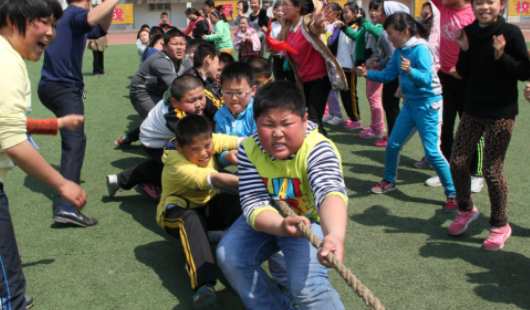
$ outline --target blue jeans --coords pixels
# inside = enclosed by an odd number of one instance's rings
[[[441,182],[445,189],[445,196],[456,195],[455,188],[452,179],[448,161],[444,157],[440,148],[441,138],[441,132],[443,109],[442,110],[443,100],[430,103],[416,103],[412,104],[408,101],[405,101],[396,121],[395,127],[388,140],[386,149],[385,166],[385,174],[384,179],[395,184],[399,160],[399,154],[403,146],[417,130],[422,141],[426,157],[440,178]]]
[[[226,278],[242,299],[246,307],[250,309],[295,309],[285,301],[278,287],[261,267],[262,263],[275,253],[282,250],[287,268],[288,281],[290,289],[300,309],[345,309],[337,293],[331,286],[328,279],[328,269],[319,263],[317,259],[317,250],[304,238],[297,238],[271,235],[255,230],[247,222],[242,215],[230,228],[219,244],[217,250],[217,258],[219,266]],[[320,238],[324,237],[319,223],[312,221],[312,231]]]

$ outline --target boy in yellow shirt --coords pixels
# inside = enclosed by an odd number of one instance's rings
[[[214,287],[216,280],[215,266],[206,230],[220,230],[228,228],[242,213],[238,195],[221,193],[219,189],[239,187],[239,179],[236,175],[217,172],[217,162],[214,155],[226,150],[236,151],[243,138],[219,134],[213,134],[208,119],[198,115],[189,115],[179,121],[175,131],[176,137],[173,143],[175,148],[171,148],[171,142],[167,146],[162,158],[165,165],[162,174],[162,193],[160,202],[157,209],[157,223],[171,235],[180,239],[185,252],[190,274],[192,289],[196,291],[192,298],[194,309],[216,309],[217,305]]]
[[[332,289],[328,279],[325,258],[331,250],[341,261],[344,254],[344,241],[348,217],[346,212],[347,196],[342,170],[340,155],[333,142],[318,132],[318,125],[309,121],[303,94],[292,82],[276,81],[265,85],[255,94],[253,110],[258,130],[242,144],[238,151],[239,186],[243,215],[231,227],[218,245],[217,252],[218,263],[224,275],[248,309],[294,309],[283,297],[279,289],[261,267],[262,263],[281,249],[285,258],[289,287],[300,309],[345,309],[336,291]],[[311,228],[314,234],[323,240],[322,249],[317,250],[304,238],[295,225],[302,221]],[[273,202],[276,198],[288,202],[299,217],[285,217]]]

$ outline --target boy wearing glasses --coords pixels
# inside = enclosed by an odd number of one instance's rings
[[[253,72],[250,66],[245,63],[235,62],[225,67],[222,72],[220,79],[225,103],[214,116],[214,120],[216,125],[215,132],[241,137],[248,137],[257,129],[253,116],[253,97],[256,90],[255,82]],[[225,151],[218,155],[217,160],[220,166],[228,166],[232,164],[237,165],[237,150]]]

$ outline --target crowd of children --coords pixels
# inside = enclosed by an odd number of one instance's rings
[[[424,148],[425,158],[413,165],[420,169],[432,167],[437,174],[425,182],[429,186],[443,186],[447,199],[442,211],[457,214],[448,230],[450,235],[462,235],[479,214],[471,193],[480,192],[485,178],[491,204],[490,235],[481,248],[490,251],[501,250],[512,232],[508,221],[508,185],[503,173],[503,164],[518,112],[518,81],[530,80],[530,61],[521,29],[504,21],[505,0],[435,0],[424,2],[419,20],[410,15],[408,7],[396,1],[370,0],[368,16],[355,2],[339,3],[307,0],[285,0],[272,6],[272,19],[258,0],[238,1],[237,31],[233,35],[222,8],[207,0],[203,9],[187,8],[188,27],[182,31],[170,24],[168,13],[161,13],[161,23],[153,27],[142,25],[136,42],[140,65],[130,84],[130,101],[143,120],[139,127],[116,140],[118,149],[139,140],[150,159],[106,178],[109,195],[137,186],[158,203],[156,221],[168,234],[181,240],[193,291],[192,302],[195,309],[216,309],[216,263],[248,309],[345,309],[339,296],[329,283],[326,257],[331,251],[342,261],[346,234],[348,197],[343,177],[341,156],[323,124],[342,125],[345,130],[360,130],[356,137],[375,140],[375,145],[386,149],[384,178],[370,190],[377,195],[395,190],[400,150],[417,131]],[[53,44],[46,51],[39,97],[59,118],[48,121],[27,120],[31,92],[23,59],[37,61],[55,37],[55,24],[75,13],[75,20],[94,39],[107,34],[110,10],[118,1],[108,1],[92,14],[81,0],[70,0],[64,15],[55,0],[6,0],[0,3],[0,50],[2,67],[19,76],[15,84],[6,74],[1,73],[0,114],[0,259],[14,271],[0,276],[0,306],[21,310],[32,301],[24,297],[25,285],[3,186],[5,174],[15,163],[25,171],[58,191],[62,197],[53,219],[90,227],[98,222],[79,213],[86,201],[86,194],[79,186],[79,171],[62,162],[60,175],[39,156],[25,134],[56,133],[60,127],[63,143],[77,134],[85,142],[82,109],[58,107],[52,92],[78,90],[75,103],[81,103],[82,79],[70,81],[52,68],[63,60]],[[302,221],[323,241],[322,249],[314,249],[295,227]],[[370,109],[370,126],[362,126],[359,97],[366,96]],[[288,202],[298,217],[285,217],[274,201]],[[358,91],[358,78],[366,78],[366,91]],[[268,260],[271,277],[260,266]],[[456,114],[461,120],[454,137]],[[530,101],[530,83],[523,94]],[[21,43],[27,36],[34,46]],[[219,242],[214,254],[209,247]],[[237,62],[231,53],[238,52]]]

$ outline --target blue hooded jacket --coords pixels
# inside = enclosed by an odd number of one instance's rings
[[[382,71],[375,71],[369,70],[366,78],[372,81],[383,83],[387,83],[393,80],[399,76],[401,90],[407,101],[412,104],[431,103],[442,100],[442,88],[437,73],[435,57],[434,52],[426,40],[413,37],[401,48],[396,49],[386,68]],[[410,61],[411,70],[409,74],[405,74],[401,68],[402,56]]]
[[[241,137],[248,137],[257,130],[256,122],[253,117],[253,97],[245,110],[241,112],[236,120],[230,112],[226,104],[221,107],[214,117],[215,125],[215,133],[221,133]],[[228,166],[232,164],[225,158],[227,151],[223,151],[217,158],[219,166]]]

